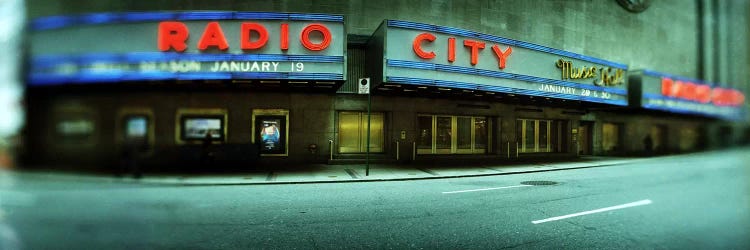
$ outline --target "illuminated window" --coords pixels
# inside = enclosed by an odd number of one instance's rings
[[[56,134],[61,141],[74,143],[90,141],[93,138],[95,126],[92,120],[84,118],[71,118],[58,121],[55,128]]]
[[[210,134],[211,140],[218,141],[224,141],[224,116],[216,115],[208,115],[204,116],[198,115],[186,115],[181,117],[181,126],[182,128],[181,139],[186,141],[189,140],[203,140]]]
[[[488,120],[486,117],[460,116],[428,115],[419,115],[417,118],[418,137],[417,150],[419,154],[481,154],[487,152],[490,139]]]
[[[145,139],[149,137],[148,130],[148,117],[143,115],[132,115],[134,116],[129,116],[125,118],[125,123],[124,125],[125,131],[124,135],[126,139]]]

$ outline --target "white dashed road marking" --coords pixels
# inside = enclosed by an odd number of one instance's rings
[[[502,189],[514,188],[531,186],[533,185],[516,185],[514,186],[497,187],[491,188],[476,189],[468,190],[450,191],[446,192],[442,192],[443,194],[447,194],[462,193],[469,192],[484,191]]]
[[[597,213],[614,210],[627,208],[645,205],[652,204],[652,200],[647,199],[639,201],[633,202],[620,205],[608,207],[592,210],[571,214],[561,216],[553,217],[541,220],[532,221],[533,224],[538,224],[553,221],[559,220],[585,215]]]

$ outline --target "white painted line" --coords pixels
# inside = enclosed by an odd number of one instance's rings
[[[592,210],[577,213],[549,218],[541,220],[532,221],[533,224],[538,224],[553,221],[559,220],[585,215],[597,213],[614,210],[621,209],[638,206],[647,205],[652,203],[652,201],[648,199],[644,200],[629,203],[620,205],[603,208]]]
[[[490,188],[476,189],[468,190],[450,191],[441,193],[446,194],[461,193],[468,192],[473,192],[480,191],[495,190],[500,189],[515,188],[520,187],[533,186],[531,185],[517,185],[513,186],[498,187]]]

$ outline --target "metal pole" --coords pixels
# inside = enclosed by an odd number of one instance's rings
[[[396,160],[398,161],[400,157],[399,142],[400,141],[396,141]]]
[[[508,140],[507,145],[507,158],[510,159],[510,145]]]
[[[516,158],[520,157],[519,156],[519,153],[518,142],[516,142]]]
[[[369,176],[370,160],[370,138],[371,118],[371,95],[369,91],[368,92],[368,109],[367,130],[367,134],[366,145],[367,149],[366,150],[366,176]]]
[[[413,142],[413,148],[412,161],[415,161],[416,157],[416,142]]]
[[[333,158],[333,140],[329,140],[330,160],[334,159]]]

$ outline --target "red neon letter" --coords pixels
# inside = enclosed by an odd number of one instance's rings
[[[316,51],[320,51],[326,49],[330,44],[332,39],[331,34],[327,27],[321,24],[310,24],[303,29],[301,35],[301,42],[303,46],[309,50]],[[318,31],[322,35],[323,39],[319,44],[314,44],[310,39],[310,33],[314,31]]]
[[[280,48],[283,50],[288,50],[288,28],[288,24],[286,23],[282,23],[281,26],[281,32],[280,37],[281,35],[280,44]]]
[[[201,50],[205,50],[210,46],[215,46],[221,50],[227,50],[228,46],[222,30],[218,22],[209,22],[206,27],[202,36],[197,47]]]
[[[733,95],[732,102],[733,106],[740,106],[744,103],[745,99],[745,97],[743,93],[737,90],[732,90],[732,97]]]
[[[187,48],[186,41],[188,37],[189,33],[187,26],[184,23],[171,21],[160,22],[158,28],[158,37],[157,41],[159,51],[168,51],[170,48],[174,48],[176,51],[181,52]]]
[[[662,95],[665,96],[672,96],[672,90],[671,92],[673,85],[673,80],[669,78],[662,78]]]
[[[429,53],[422,50],[421,46],[421,42],[424,40],[431,42],[433,42],[436,38],[435,36],[429,33],[422,33],[417,36],[413,41],[413,50],[420,58],[427,59],[431,59],[435,57],[436,56],[434,52],[429,52]]]
[[[455,38],[452,37],[448,39],[448,61],[450,62],[454,62],[455,60]]]
[[[464,40],[464,46],[466,47],[470,47],[471,49],[471,63],[472,65],[476,65],[478,61],[478,55],[479,49],[483,49],[485,47],[485,43],[483,42],[476,41],[472,40]]]
[[[268,33],[264,26],[257,23],[241,23],[241,32],[240,45],[241,49],[249,50],[252,49],[257,49],[261,48],[265,45],[268,40]],[[259,36],[257,41],[250,41],[251,35],[254,30]]]
[[[500,69],[504,69],[506,65],[506,62],[508,57],[512,52],[512,48],[509,46],[504,52],[500,49],[498,45],[493,45],[492,48],[497,57],[499,66]]]
[[[726,93],[725,89],[721,88],[714,88],[712,92],[712,103],[718,106],[726,106]]]
[[[697,100],[696,95],[695,97],[696,84],[689,82],[684,82],[684,85],[680,94],[680,98],[688,100],[694,101],[692,100]]]
[[[701,102],[702,103],[706,103],[710,102],[711,98],[711,88],[707,85],[701,84],[696,86],[695,92],[697,101]]]

